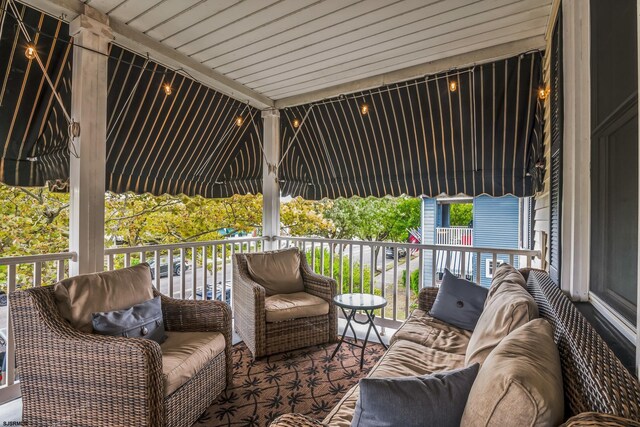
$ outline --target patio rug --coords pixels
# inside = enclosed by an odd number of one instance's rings
[[[262,358],[253,362],[250,353],[243,342],[233,346],[234,379],[233,386],[222,394],[195,423],[193,427],[234,426],[266,426],[278,416],[285,413],[296,412],[305,414],[320,420],[324,418],[350,388],[371,369],[384,353],[384,347],[377,343],[368,343],[365,353],[364,370],[359,370],[359,348],[343,344],[333,360],[331,355],[337,344],[315,346]]]

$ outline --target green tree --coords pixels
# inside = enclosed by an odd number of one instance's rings
[[[450,205],[450,226],[467,226],[472,221],[473,217],[473,203],[456,203]]]

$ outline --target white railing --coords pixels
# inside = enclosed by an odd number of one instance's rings
[[[530,267],[531,260],[539,255],[538,251],[471,247],[448,245],[421,245],[404,243],[378,242],[298,237],[275,237],[276,246],[281,248],[295,246],[304,250],[314,271],[333,278],[339,283],[338,292],[364,292],[380,294],[388,300],[387,307],[377,313],[376,324],[396,328],[408,315],[415,305],[418,290],[425,286],[438,286],[444,267],[475,282],[485,284],[490,278],[493,266],[501,262]],[[217,299],[232,303],[232,254],[237,253],[262,251],[266,238],[258,237],[133,247],[105,248],[105,269],[109,270],[149,262],[154,270],[153,283],[160,292],[177,298],[200,299]],[[7,292],[54,283],[69,276],[69,260],[76,259],[73,252],[30,256],[0,258],[0,287]],[[0,404],[19,396],[15,367],[15,346],[10,318],[10,304],[3,304],[0,294],[0,339],[5,341],[6,368],[2,368],[2,380],[0,384]]]
[[[401,243],[344,240],[333,240],[321,238],[293,237],[275,237],[280,248],[295,246],[305,251],[313,271],[334,278],[338,283],[338,292],[362,292],[379,294],[387,299],[388,305],[377,313],[376,323],[382,326],[396,327],[406,318],[414,307],[419,289],[426,286],[436,286],[440,283],[445,267],[457,275],[486,286],[490,283],[493,266],[505,261],[516,266],[530,266],[533,259],[539,256],[539,252],[530,250],[485,248],[446,245],[424,245]]]
[[[455,246],[473,246],[473,229],[466,227],[436,227],[436,244],[440,245]]]

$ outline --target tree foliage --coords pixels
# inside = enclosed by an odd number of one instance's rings
[[[473,203],[455,203],[450,205],[450,226],[468,226],[473,218]]]

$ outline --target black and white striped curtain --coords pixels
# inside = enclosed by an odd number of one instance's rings
[[[201,195],[205,197],[225,197],[235,194],[258,193],[262,188],[262,120],[257,109],[213,90],[182,74],[174,72],[154,62],[112,44],[109,52],[108,71],[108,90],[107,163],[106,190],[117,192],[133,191],[139,193]],[[25,58],[26,41],[19,31],[15,17],[7,12],[0,36],[0,158],[0,181],[13,186],[42,186],[48,183],[57,189],[64,188],[69,176],[69,156],[74,154],[73,146],[69,151],[67,123],[61,109],[36,62]],[[72,48],[66,23],[25,6],[19,6],[23,19],[33,38],[39,54],[68,112],[71,104],[71,74]],[[172,95],[166,96],[162,86],[168,82],[172,88]],[[243,116],[243,126],[235,126],[237,116]]]
[[[535,192],[532,178],[541,149],[540,106],[537,95],[541,77],[541,53],[535,52],[467,69],[376,89],[325,101],[286,109],[282,116],[282,160],[279,172],[283,194],[311,199],[397,195],[430,196],[463,194],[473,196],[482,194],[528,196]],[[301,120],[307,115],[295,138],[294,119]],[[368,105],[368,114],[362,115],[359,109],[363,103]],[[451,82],[455,82],[455,91],[450,90]]]

